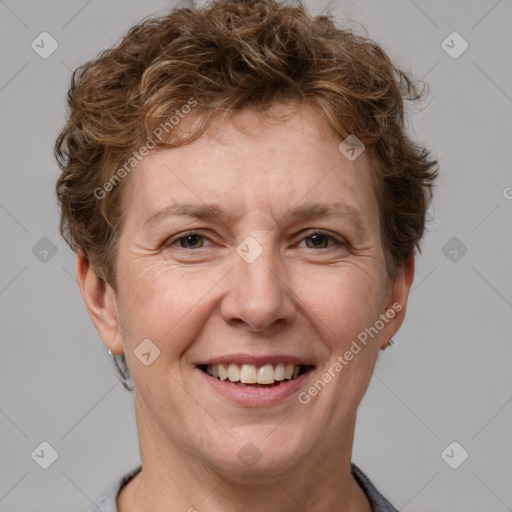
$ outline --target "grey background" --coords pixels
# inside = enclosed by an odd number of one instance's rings
[[[396,346],[381,354],[370,388],[359,409],[353,459],[397,508],[404,511],[512,511],[512,343],[512,273],[511,198],[512,108],[512,1],[370,0],[356,2],[307,2],[313,12],[322,12],[329,5],[339,18],[358,19],[398,64],[431,84],[430,102],[423,111],[412,113],[413,134],[434,150],[442,165],[429,227],[417,268],[404,325],[395,338]],[[74,276],[74,256],[58,234],[58,214],[53,187],[59,172],[52,155],[54,139],[62,123],[71,70],[118,40],[133,23],[174,3],[163,1],[0,1],[0,55],[1,160],[0,217],[2,236],[0,278],[2,333],[0,368],[0,512],[87,511],[113,481],[140,461],[131,395],[122,388],[107,353],[84,309]],[[458,470],[447,466],[440,453],[455,440],[470,454]],[[43,30],[49,32],[60,46],[48,59],[42,59],[30,45]],[[43,440],[58,451],[58,459],[45,471],[30,456]],[[458,59],[451,59],[440,43],[455,30],[470,44]],[[50,239],[58,252],[43,262],[32,251],[42,237]],[[462,256],[461,243],[468,249]]]

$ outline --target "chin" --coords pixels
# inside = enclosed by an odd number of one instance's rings
[[[218,449],[205,456],[213,466],[218,468],[223,472],[231,473],[233,477],[245,478],[250,477],[254,483],[254,478],[260,476],[268,480],[269,474],[276,475],[284,473],[298,465],[309,449],[313,449],[310,435],[305,439],[298,439],[297,430],[291,425],[282,425],[278,426],[263,426],[239,429],[227,443],[225,437],[219,441],[217,445]]]

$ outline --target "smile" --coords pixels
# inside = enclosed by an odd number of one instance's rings
[[[309,366],[289,363],[266,364],[259,366],[251,364],[223,363],[225,364],[200,365],[199,368],[209,375],[222,381],[228,380],[232,383],[238,384],[244,386],[257,387],[277,385],[282,381],[293,380],[308,370]]]

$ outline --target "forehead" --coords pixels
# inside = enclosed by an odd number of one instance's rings
[[[144,158],[131,175],[125,213],[129,217],[131,212],[145,222],[166,207],[169,213],[184,203],[191,207],[202,207],[203,212],[212,211],[212,207],[232,221],[249,212],[259,212],[263,215],[280,216],[303,205],[305,210],[313,205],[318,209],[321,204],[337,204],[337,208],[353,213],[371,228],[378,216],[378,211],[369,162],[364,153],[354,161],[348,160],[337,148],[342,139],[335,134],[316,109],[304,105],[293,111],[284,107],[275,107],[280,119],[264,117],[253,111],[241,111],[232,116],[216,119],[205,133],[195,142],[181,147],[154,151]]]

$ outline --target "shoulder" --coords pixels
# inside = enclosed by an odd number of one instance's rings
[[[352,474],[370,502],[374,512],[399,512],[376,488],[367,476],[363,472],[360,468],[353,463],[351,463],[351,470]]]

